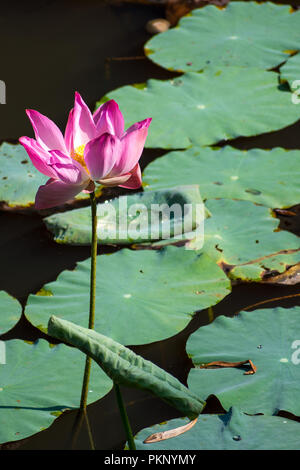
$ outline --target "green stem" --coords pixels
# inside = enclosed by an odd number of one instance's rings
[[[119,385],[118,384],[114,382],[114,388],[116,395],[118,405],[123,425],[127,439],[129,448],[131,450],[136,450],[136,448],[131,428],[126,410],[122,397]]]
[[[214,315],[213,308],[211,307],[208,308],[208,313],[209,323],[213,322],[214,319]]]
[[[89,322],[89,329],[94,329],[95,315],[95,306],[96,284],[96,269],[97,247],[97,204],[95,194],[93,191],[90,195],[91,207],[92,227],[92,231],[91,254],[91,262],[90,285],[90,299]]]
[[[95,317],[95,304],[96,282],[96,268],[97,246],[97,206],[95,194],[93,191],[90,195],[92,225],[91,257],[90,284],[90,297],[89,318],[89,322],[88,329],[94,329]],[[87,402],[89,381],[90,376],[91,364],[91,358],[88,356],[86,356],[85,370],[83,380],[81,397],[80,406],[80,412],[82,412],[86,415]],[[93,448],[92,438],[90,439],[91,443],[91,447]]]

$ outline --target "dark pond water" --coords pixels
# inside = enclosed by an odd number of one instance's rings
[[[112,5],[102,1],[42,1],[36,2],[10,2],[1,7],[0,38],[2,45],[2,55],[1,80],[5,81],[7,88],[7,104],[0,107],[0,140],[16,141],[20,135],[33,135],[24,111],[26,107],[37,109],[53,119],[59,126],[64,127],[68,111],[72,106],[75,90],[79,90],[92,109],[97,99],[118,86],[144,81],[149,78],[168,78],[174,75],[154,65],[143,57],[143,45],[150,36],[145,30],[145,25],[148,20],[164,16],[164,7],[128,4]],[[28,213],[14,214],[10,212],[0,211],[0,290],[5,290],[25,304],[28,295],[35,292],[47,282],[53,281],[62,270],[74,268],[76,263],[89,257],[89,247],[70,247],[57,245],[44,227],[41,216]],[[231,315],[255,303],[265,301],[264,307],[300,305],[299,286],[241,285],[234,286],[233,292],[214,308],[215,315]],[[182,333],[164,341],[133,348],[136,352],[158,364],[185,383],[191,364],[185,353],[185,342],[190,333],[208,322],[208,313],[204,311],[196,314],[192,321]],[[104,399],[89,406],[88,411],[97,449],[121,449],[124,443],[124,436],[117,410],[114,395],[112,391]],[[179,415],[175,410],[147,393],[124,389],[124,396],[134,433],[147,426]],[[58,418],[49,429],[23,441],[4,445],[3,448],[33,449],[66,449],[70,446],[69,437],[76,413],[69,411]],[[229,143],[235,147],[245,149],[254,147],[269,148],[277,146],[288,148],[300,148],[300,122],[281,131],[252,138],[239,138]],[[13,330],[1,339],[21,338],[33,340],[43,335],[29,324],[23,317]],[[141,162],[143,167],[165,151],[159,150],[145,150]],[[76,449],[89,449],[87,433],[83,426]],[[299,217],[290,225],[282,217],[282,225],[300,235],[300,221]],[[211,398],[208,403],[207,412],[223,411],[216,399]],[[104,253],[113,251],[111,247],[102,247],[97,252]],[[105,197],[121,194],[122,190],[112,190]],[[269,300],[284,296],[288,298],[274,301]],[[130,58],[123,61],[117,58]]]

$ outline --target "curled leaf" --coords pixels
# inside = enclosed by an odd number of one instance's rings
[[[257,368],[249,358],[249,360],[234,362],[215,361],[205,364],[201,365],[200,368],[204,368],[217,367],[239,367],[246,364],[250,363],[250,370],[245,372],[244,371],[244,375],[251,375],[257,372]]]
[[[145,443],[152,443],[161,441],[173,438],[186,432],[193,427],[196,423],[198,418],[195,418],[195,419],[191,421],[187,424],[179,427],[162,432],[154,433],[152,434],[143,441]]]
[[[51,315],[48,326],[48,333],[51,335],[76,347],[86,354],[94,359],[103,370],[114,382],[118,384],[149,391],[176,408],[186,416],[193,419],[200,414],[204,407],[205,402],[200,399],[174,377],[153,363],[144,359],[126,347],[107,337],[92,330],[87,329]]]

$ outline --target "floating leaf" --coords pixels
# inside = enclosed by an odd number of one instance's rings
[[[262,206],[258,206],[248,201],[221,200],[207,200],[206,205],[212,216],[205,221],[204,250],[210,256],[221,266],[226,267],[227,274],[232,278],[239,278],[245,281],[260,281],[271,273],[282,273],[290,266],[300,262],[300,241],[298,236],[286,231],[278,231],[279,220],[273,217],[271,210]]]
[[[243,412],[251,414],[259,413],[270,414],[275,414],[281,409],[300,416],[300,406],[298,398],[300,374],[300,306],[288,309],[278,308],[257,310],[253,312],[243,312],[232,318],[221,316],[208,326],[202,327],[192,334],[188,339],[186,349],[194,364],[195,368],[191,369],[188,380],[190,388],[204,400],[211,394],[216,396],[227,411],[232,405],[238,406]],[[230,368],[202,369],[200,365],[215,361],[226,361],[232,362],[250,359],[258,369],[254,375],[244,375],[245,368]]]
[[[197,250],[201,249],[217,262],[219,266],[223,268],[229,277],[236,280],[262,282],[280,284],[295,284],[299,282],[300,248],[299,237],[283,230],[278,230],[279,220],[275,219],[272,210],[253,204],[248,201],[241,201],[221,199],[219,200],[206,200],[206,212],[211,216],[204,221],[204,232],[191,232],[183,243],[189,249]],[[142,247],[158,249],[166,245],[175,244],[175,240],[170,239],[151,243],[142,243]]]
[[[241,151],[229,146],[217,150],[209,148],[192,148],[185,151],[171,152],[157,159],[148,165],[144,172],[145,190],[155,190],[175,186],[179,184],[199,184],[202,199],[217,198],[242,199],[265,205],[271,208],[289,207],[300,202],[300,151],[296,150],[287,151],[281,148],[276,148],[269,150],[254,149],[247,151]]]
[[[22,308],[18,301],[12,297],[4,291],[0,291],[0,335],[5,333],[12,328],[17,323],[21,316]]]
[[[98,223],[97,228],[98,243],[127,244],[138,243],[182,235],[185,229],[189,232],[196,228],[202,221],[199,215],[199,207],[203,206],[198,185],[193,185],[147,193],[138,193],[128,196],[123,196],[106,202],[97,206]],[[90,208],[88,207],[67,212],[55,214],[44,219],[47,227],[54,235],[56,242],[79,245],[91,243],[91,221]],[[163,222],[161,217],[163,210],[166,217]],[[173,207],[175,212],[168,212]]]
[[[62,344],[51,347],[47,341],[41,339],[32,345],[20,340],[10,340],[5,342],[6,350],[6,364],[0,366],[1,373],[0,392],[0,442],[14,441],[25,438],[46,428],[65,410],[79,407],[85,358],[78,350]],[[92,367],[88,398],[88,403],[95,401],[107,394],[112,386],[111,380],[94,363]]]
[[[229,67],[222,69],[211,67],[200,73],[188,73],[178,78],[164,81],[150,79],[144,86],[124,86],[110,93],[97,103],[97,106],[109,99],[115,99],[122,109],[126,109],[127,125],[131,124],[147,115],[153,117],[145,147],[176,148],[185,148],[194,145],[210,145],[223,140],[232,139],[239,136],[251,136],[280,129],[300,119],[300,109],[291,102],[291,93],[281,90],[278,84],[278,75],[273,72],[267,72],[257,69],[244,69],[237,67]]]
[[[230,292],[230,283],[221,269],[205,254],[183,248],[167,247],[160,251],[147,250],[135,251],[125,249],[110,255],[97,256],[96,316],[95,329],[121,343],[129,345],[149,343],[170,337],[183,329],[189,322],[194,311],[206,308],[217,303]],[[27,317],[37,328],[46,328],[48,318],[54,313],[62,318],[73,321],[82,326],[87,326],[88,320],[90,259],[78,263],[75,271],[63,271],[55,282],[45,285],[45,290],[53,295],[30,295],[25,312]]]
[[[151,444],[145,444],[144,441],[149,435],[156,432],[161,433],[183,425],[189,421],[185,418],[169,420],[165,423],[155,425],[144,429],[135,436],[135,442],[137,450],[143,450],[147,451],[158,450],[299,450],[300,428],[300,424],[294,421],[285,418],[274,416],[248,416],[239,411],[236,407],[231,407],[227,414],[222,415],[206,414],[200,415],[194,427],[188,431],[176,437]],[[191,463],[191,459],[186,455],[182,456],[182,462]]]
[[[149,391],[176,408],[186,416],[193,418],[200,414],[205,404],[206,403],[199,399],[174,377],[153,363],[144,359],[129,349],[109,338],[92,330],[84,328],[53,316],[49,319],[48,330],[49,334],[76,347],[96,361],[106,374],[117,384]]]
[[[154,62],[170,70],[185,71],[199,71],[211,64],[215,66],[231,66],[258,67],[264,69],[270,69],[282,63],[295,50],[299,50],[299,42],[300,16],[299,12],[291,14],[291,7],[267,3],[259,4],[255,2],[232,2],[224,9],[220,9],[214,6],[194,10],[189,16],[183,18],[177,27],[161,34],[156,35],[145,44],[145,54]]]
[[[288,81],[289,84],[292,90],[296,89],[295,88],[299,89],[299,86],[300,82],[296,83],[294,87],[292,83],[296,80],[300,81],[300,54],[298,53],[287,60],[285,64],[280,68],[280,73],[281,79]]]
[[[23,146],[19,144],[15,145],[4,142],[0,147],[0,157],[1,161],[0,170],[0,201],[5,202],[8,206],[13,207],[19,206],[26,207],[34,204],[35,196],[39,186],[46,183],[47,178],[36,169],[31,162]],[[90,197],[84,193],[80,193],[75,199],[84,199]]]
[[[126,110],[127,126],[148,116],[153,117],[146,143],[146,147],[173,148],[185,148],[194,145],[210,145],[220,141],[235,138],[239,136],[251,136],[280,129],[293,123],[300,118],[300,109],[291,102],[291,93],[281,90],[278,84],[278,75],[273,72],[268,72],[258,69],[244,69],[237,67],[218,68],[210,67],[202,73],[189,73],[174,79],[163,81],[150,79],[143,87],[131,86],[124,86],[108,94],[97,105],[108,99],[115,99],[122,109]]]

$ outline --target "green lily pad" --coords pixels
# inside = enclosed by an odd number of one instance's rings
[[[188,424],[189,420],[185,418],[174,419],[170,420],[165,423],[155,425],[144,429],[135,436],[135,442],[137,450],[151,451],[152,450],[299,450],[300,428],[300,424],[294,421],[285,418],[274,416],[248,416],[239,411],[236,407],[232,407],[225,415],[204,414],[200,415],[195,425],[189,430],[184,433],[173,438],[148,444],[143,441],[152,434],[165,432]],[[187,463],[192,463],[187,454],[181,458]]]
[[[0,291],[0,335],[4,334],[12,328],[13,328],[20,318],[22,313],[22,308],[19,302],[4,291]]]
[[[255,262],[234,267],[230,270],[229,275],[230,278],[240,280],[244,282],[265,282],[277,284],[285,284],[285,277],[282,278],[280,275],[284,274],[288,275],[292,266],[299,272],[300,254],[299,250],[289,253],[284,253],[284,249],[282,254],[278,254],[268,255],[264,258]],[[298,273],[296,278],[292,284],[296,284],[300,281]]]
[[[271,210],[263,206],[258,206],[248,201],[238,201],[226,199],[206,201],[206,205],[212,216],[205,221],[204,234],[204,251],[221,266],[226,267],[227,274],[234,279],[240,278],[244,281],[260,281],[267,275],[284,272],[288,266],[294,265],[300,262],[300,241],[298,236],[286,231],[278,231],[279,220],[273,217]],[[189,242],[192,248],[193,242]]]
[[[230,292],[230,283],[221,269],[205,254],[183,248],[167,247],[160,251],[147,250],[135,251],[124,249],[113,254],[97,256],[96,312],[95,330],[123,344],[131,345],[149,343],[167,338],[181,331],[189,322],[194,312],[208,307],[217,303]],[[46,329],[49,317],[53,314],[82,326],[88,327],[90,259],[78,263],[75,271],[65,271],[59,275],[57,281],[45,285],[42,294],[29,296],[25,312],[28,319],[38,328]]]
[[[0,364],[1,375],[0,390],[0,443],[14,441],[28,437],[48,427],[66,409],[78,408],[80,403],[82,380],[85,361],[85,356],[76,349],[62,344],[51,347],[47,341],[41,339],[32,345],[20,340],[10,340],[5,342],[6,350],[6,364]],[[92,366],[88,397],[88,403],[92,403],[107,394],[112,387],[112,381],[94,363]]]
[[[295,82],[295,86],[293,86],[293,82],[297,80],[299,81],[300,79],[300,54],[298,53],[287,60],[285,64],[280,68],[280,75],[281,79],[287,81],[289,84],[292,90],[299,89],[300,82],[296,83]]]
[[[233,405],[239,407],[243,412],[251,414],[261,413],[268,414],[275,414],[281,409],[300,416],[300,405],[298,397],[300,374],[300,306],[288,309],[281,308],[267,309],[262,309],[251,312],[243,312],[232,318],[220,316],[212,324],[200,328],[189,337],[186,348],[188,354],[191,358],[195,367],[191,369],[188,379],[189,387],[204,401],[211,394],[216,395],[226,411]],[[250,359],[257,368],[257,372],[251,375],[244,375],[245,367],[215,368],[200,368],[201,366],[215,361],[233,362],[246,361]]]
[[[149,391],[176,408],[185,415],[193,419],[199,415],[204,408],[205,402],[199,399],[185,386],[177,379],[153,363],[144,359],[129,349],[113,340],[92,330],[78,326],[71,322],[52,316],[49,321],[48,326],[48,330],[49,334],[74,346],[95,360],[107,375],[117,384]]]
[[[144,180],[145,190],[155,190],[171,187],[180,184],[199,184],[202,199],[220,198],[239,199],[247,200],[273,208],[281,208],[288,207],[300,203],[300,151],[296,150],[288,151],[282,148],[275,148],[271,150],[252,149],[248,151],[240,151],[228,145],[220,149],[203,148],[195,147],[184,151],[170,152],[150,163],[144,171]]]
[[[261,4],[254,2],[231,2],[224,10],[214,6],[193,10],[190,15],[182,18],[177,27],[155,36],[145,44],[145,54],[154,62],[170,70],[185,71],[199,71],[211,64],[215,66],[229,66],[258,67],[264,69],[270,69],[285,61],[291,52],[299,49],[299,40],[300,16],[299,12],[292,13],[293,11],[289,5],[277,5],[268,2]]]
[[[223,140],[233,139],[239,136],[251,136],[277,130],[292,124],[300,118],[300,109],[291,102],[291,93],[278,85],[278,74],[274,72],[268,72],[258,69],[245,69],[238,67],[217,68],[211,67],[206,69],[201,73],[187,73],[177,78],[165,81],[151,79],[143,86],[125,86],[111,92],[100,101],[97,106],[109,99],[115,99],[122,109],[126,110],[126,124],[129,125],[148,116],[153,117],[146,142],[146,147],[173,148],[177,149],[198,145],[211,145]]]
[[[193,230],[200,226],[204,217],[204,209],[198,186],[194,185],[146,193],[139,193],[114,199],[98,205],[97,210],[98,219],[97,230],[98,243],[125,244],[138,243],[173,237],[179,237],[185,233]],[[47,228],[53,233],[56,242],[79,245],[91,244],[91,212],[89,207],[52,215],[44,219]],[[166,213],[164,222],[160,216],[162,212]],[[167,208],[173,208],[174,212],[169,212]]]
[[[300,244],[298,236],[286,231],[278,231],[279,220],[275,218],[271,210],[265,207],[256,205],[248,201],[228,200],[224,199],[214,200],[206,200],[206,213],[210,215],[204,222],[204,232],[191,232],[184,242],[186,248],[196,250],[202,249],[223,268],[228,276],[234,280],[241,280],[245,282],[265,282],[278,284],[295,283],[299,282]],[[176,244],[176,240],[169,239],[150,243],[144,243],[140,245],[154,249],[159,249],[165,245]],[[293,274],[293,280],[288,283],[289,273]]]
[[[0,158],[1,162],[0,169],[0,202],[5,202],[8,206],[13,208],[17,206],[28,207],[34,204],[35,196],[39,186],[45,184],[48,178],[36,169],[31,162],[23,146],[19,144],[15,145],[4,142],[0,147]],[[90,195],[83,193],[78,194],[75,199],[86,199]]]

